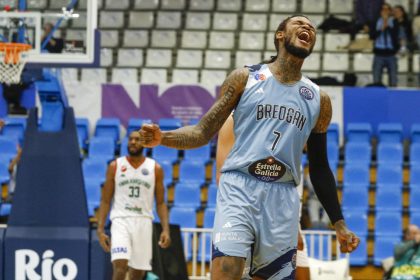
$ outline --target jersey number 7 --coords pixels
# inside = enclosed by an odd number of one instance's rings
[[[276,137],[272,145],[272,146],[271,150],[274,151],[274,149],[275,149],[277,145],[279,140],[280,140],[281,136],[281,132],[277,131],[273,131],[273,133]]]

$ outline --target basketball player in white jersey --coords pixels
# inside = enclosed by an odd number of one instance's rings
[[[153,203],[155,197],[157,211],[163,229],[160,237],[159,244],[162,248],[166,248],[171,244],[168,220],[168,213],[164,198],[163,171],[159,164],[152,159],[143,156],[143,148],[140,144],[140,137],[138,132],[132,132],[129,137],[128,148],[129,155],[125,157],[120,157],[109,165],[103,190],[99,211],[97,235],[102,248],[107,252],[111,252],[111,260],[113,264],[113,280],[125,280],[127,272],[130,280],[139,280],[144,278],[147,271],[151,271],[152,251],[152,239]],[[110,218],[112,222],[111,229],[111,241],[104,231],[104,227],[111,207]]]
[[[232,114],[226,121],[220,130],[218,135],[218,139],[216,155],[216,181],[218,185],[221,173],[220,171],[230,151],[233,146],[235,141],[234,128],[234,120]],[[299,228],[298,241],[296,263],[296,280],[310,280],[310,275],[308,259],[308,254],[305,245],[304,240]],[[247,260],[244,271],[243,276],[242,274],[243,279],[247,279],[250,268],[251,260]],[[303,189],[303,179],[297,187],[297,190],[302,201]]]
[[[273,37],[277,55],[270,60],[262,63],[237,69],[227,76],[220,89],[220,97],[196,125],[188,126],[169,131],[161,131],[158,125],[143,125],[140,131],[141,142],[144,147],[153,147],[160,145],[178,149],[190,149],[202,146],[208,143],[220,129],[234,109],[234,117],[235,143],[223,167],[218,189],[213,233],[212,268],[211,276],[213,280],[236,280],[241,278],[248,255],[253,252],[251,274],[254,280],[291,280],[295,279],[297,242],[300,201],[296,189],[301,179],[301,158],[303,147],[307,143],[308,149],[309,171],[314,188],[335,229],[342,253],[354,251],[360,242],[359,238],[347,228],[338,199],[335,179],[329,166],[327,154],[327,131],[332,115],[332,107],[330,97],[311,81],[302,75],[301,68],[306,57],[311,54],[316,40],[316,29],[306,16],[296,15],[287,18],[280,23]]]

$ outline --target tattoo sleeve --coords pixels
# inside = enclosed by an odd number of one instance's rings
[[[332,109],[331,102],[330,98],[327,93],[321,90],[320,95],[320,111],[318,119],[316,124],[312,132],[317,133],[323,133],[327,132],[328,127],[330,123],[332,116]]]
[[[238,103],[246,85],[248,74],[248,69],[242,68],[233,71],[225,80],[221,87],[220,97],[210,109],[202,118],[196,126],[186,126],[176,130],[164,132],[163,133],[161,145],[179,149],[188,149],[195,148],[206,145],[222,126],[226,120]]]

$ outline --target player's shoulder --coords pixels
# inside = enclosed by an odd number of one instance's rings
[[[305,84],[307,86],[315,90],[316,92],[320,92],[321,90],[319,86],[307,77],[303,75],[302,76],[301,82]]]

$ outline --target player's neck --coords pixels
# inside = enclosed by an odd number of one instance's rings
[[[293,84],[299,81],[302,78],[301,69],[303,63],[303,59],[300,59],[291,55],[279,55],[273,64],[273,73],[278,80],[282,83],[287,84]]]
[[[138,165],[142,163],[145,159],[146,158],[142,155],[137,156],[127,155],[127,157],[126,157],[129,162],[133,164]]]

